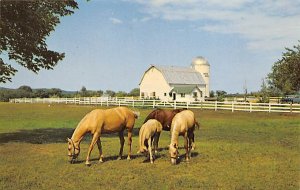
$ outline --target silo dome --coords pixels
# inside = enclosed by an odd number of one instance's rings
[[[193,58],[192,65],[192,66],[201,65],[209,65],[208,61],[203,57],[201,56],[196,57],[194,60]]]

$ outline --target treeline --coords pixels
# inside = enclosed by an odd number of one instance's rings
[[[44,88],[40,89],[33,89],[29,86],[22,86],[18,87],[20,88],[14,89],[0,88],[0,101],[8,102],[10,100],[8,99],[19,98],[45,98],[58,97],[62,98],[67,97],[65,98],[84,97],[99,97],[103,96],[110,97],[114,97],[135,96],[139,96],[139,88],[135,88],[133,89],[128,93],[124,91],[118,91],[116,92],[112,90],[105,90],[107,91],[99,90],[98,91],[92,90],[88,90],[84,87],[80,88],[82,89],[78,91],[65,91],[58,88],[54,88],[48,89]]]

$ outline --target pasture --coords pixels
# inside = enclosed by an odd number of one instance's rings
[[[300,114],[256,113],[221,111],[193,110],[201,126],[200,130],[195,131],[196,150],[193,151],[191,161],[187,164],[182,157],[182,161],[176,166],[171,165],[167,147],[170,142],[170,135],[167,131],[162,132],[159,145],[161,149],[153,165],[146,161],[144,156],[136,154],[138,150],[138,130],[147,115],[153,109],[130,108],[140,112],[140,117],[136,122],[133,140],[132,160],[126,161],[127,145],[125,141],[123,160],[117,160],[119,148],[119,140],[117,134],[101,136],[104,156],[104,163],[98,163],[98,151],[95,147],[90,158],[92,164],[89,168],[84,164],[90,137],[86,137],[81,146],[81,152],[78,163],[72,165],[68,163],[66,138],[70,137],[77,124],[84,115],[97,107],[55,104],[49,106],[45,104],[18,104],[0,103],[0,189],[117,189],[266,189],[300,189]],[[183,142],[184,138],[180,137],[180,155],[184,155]]]

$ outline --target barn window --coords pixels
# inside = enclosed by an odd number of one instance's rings
[[[164,93],[164,96],[167,96],[167,93]]]
[[[193,92],[193,98],[197,98],[198,96],[197,92]]]
[[[141,97],[144,98],[145,97],[145,93],[143,92],[141,92]]]
[[[185,97],[185,93],[181,93],[181,97]]]
[[[152,97],[155,97],[156,95],[156,93],[154,92],[152,92]]]

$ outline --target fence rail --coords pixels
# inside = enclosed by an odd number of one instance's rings
[[[79,98],[31,98],[11,99],[10,102],[13,103],[34,103],[57,104],[69,104],[90,105],[113,106],[120,106],[143,107],[150,107],[154,108],[158,107],[169,108],[190,108],[199,109],[222,110],[238,111],[255,112],[270,112],[293,113],[300,113],[300,104],[286,104],[264,103],[257,103],[235,102],[216,102],[218,101],[211,102],[207,101],[201,102],[176,102],[178,101],[169,102],[157,100],[134,99],[132,98],[113,98],[91,97],[83,97]]]

